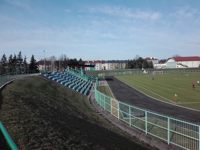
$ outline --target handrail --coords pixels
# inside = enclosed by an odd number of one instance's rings
[[[8,133],[6,129],[3,125],[1,121],[0,123],[0,130],[2,133],[7,143],[11,149],[12,150],[18,150],[18,148]]]
[[[94,93],[95,91],[95,100],[99,106],[103,108],[104,110],[109,112],[112,115],[122,121],[126,123],[130,126],[138,129],[150,135],[165,141],[168,144],[172,144],[181,148],[186,149],[196,150],[200,150],[200,125],[199,125],[178,119],[164,115],[131,105],[127,104],[116,99],[106,95],[98,90],[97,89],[97,84],[96,83]],[[143,114],[144,115],[138,117],[137,114]],[[123,114],[127,114],[124,118]],[[135,122],[139,122],[139,124],[135,124]],[[159,121],[155,123],[154,124],[155,121]],[[106,97],[106,102],[105,100]],[[144,118],[139,118],[142,117]],[[160,124],[157,123],[159,122]]]

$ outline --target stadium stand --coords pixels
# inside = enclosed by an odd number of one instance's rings
[[[69,88],[70,88],[75,91],[87,96],[88,95],[89,95],[91,89],[93,84],[93,80],[88,76],[88,78],[86,75],[82,76],[81,74],[73,72],[74,71],[66,71],[64,72],[55,72],[47,73],[43,74],[43,76],[58,83],[63,85]]]

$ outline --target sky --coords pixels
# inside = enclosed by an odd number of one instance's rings
[[[85,60],[89,60],[102,59],[106,60],[121,59],[132,59],[137,55],[144,57],[168,58],[175,55],[188,56],[200,56],[200,0],[108,0],[101,0],[97,1],[93,0],[9,0],[0,0],[0,57],[4,54],[9,55],[21,51],[23,55],[29,57],[34,54],[37,59],[41,59],[45,57],[55,56],[59,58],[63,54],[70,58],[81,58]]]

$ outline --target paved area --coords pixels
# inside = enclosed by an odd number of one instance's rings
[[[200,124],[200,112],[187,109],[170,104],[164,103],[149,97],[132,88],[114,77],[106,77],[106,79],[112,91],[115,96],[115,98],[126,103],[142,108],[144,108],[148,110],[173,117],[179,119],[195,123]]]

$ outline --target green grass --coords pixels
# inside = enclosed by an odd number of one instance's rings
[[[176,103],[183,106],[192,108],[196,109],[200,109],[200,86],[196,85],[195,89],[192,88],[192,82],[197,82],[195,81],[200,80],[200,73],[173,73],[169,74],[157,75],[154,76],[154,80],[152,79],[152,75],[128,75],[116,76],[116,78],[137,89],[151,96],[160,100],[167,101],[172,103]],[[175,97],[175,92],[177,95],[177,97]]]
[[[51,81],[43,79],[42,77],[26,77],[15,81],[11,84],[5,87],[0,93],[0,119],[8,130],[9,133],[20,149],[24,150],[26,149],[30,150],[35,149],[50,149],[48,150],[59,149],[101,149],[103,150],[108,149],[133,149],[151,149],[144,144],[140,142],[135,138],[131,137],[117,128],[98,114],[96,112],[92,107],[87,97],[81,95],[63,86],[61,86]]]

